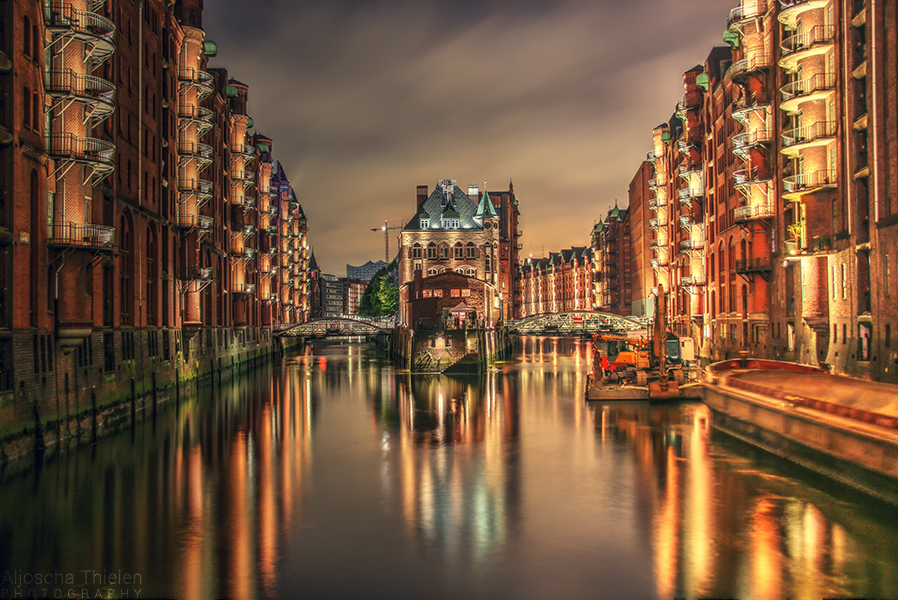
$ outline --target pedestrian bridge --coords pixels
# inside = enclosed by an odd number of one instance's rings
[[[648,328],[648,320],[631,317],[624,317],[614,314],[590,311],[572,311],[557,313],[547,313],[530,317],[517,321],[509,323],[509,333],[532,335],[544,334],[548,335],[567,334],[575,335],[605,332],[620,332],[635,331]]]
[[[310,337],[374,335],[384,333],[395,327],[395,322],[388,320],[369,320],[346,317],[325,318],[313,319],[306,322],[285,328],[275,333],[276,337]]]

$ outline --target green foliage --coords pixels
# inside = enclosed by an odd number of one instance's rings
[[[397,264],[394,260],[391,264],[379,270],[374,276],[367,286],[360,301],[358,313],[360,316],[375,317],[398,315],[398,277]]]

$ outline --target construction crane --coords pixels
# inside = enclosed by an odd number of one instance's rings
[[[383,230],[384,234],[385,242],[385,262],[390,263],[389,254],[389,230],[398,230],[402,229],[402,226],[398,226],[390,227],[386,219],[382,227],[371,228],[371,231],[378,231]]]

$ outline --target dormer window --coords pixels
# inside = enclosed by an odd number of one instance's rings
[[[430,219],[428,218],[421,218],[420,221],[420,228],[423,229],[429,229],[430,227]]]
[[[444,229],[458,229],[460,221],[458,218],[445,218],[441,220],[441,227]]]

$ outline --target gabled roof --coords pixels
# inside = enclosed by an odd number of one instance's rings
[[[445,183],[441,182],[422,204],[415,216],[402,230],[407,231],[421,231],[420,218],[431,218],[428,230],[443,230],[438,215],[447,218],[459,219],[459,229],[466,230],[483,230],[482,225],[475,220],[477,206],[459,187],[452,183]]]

